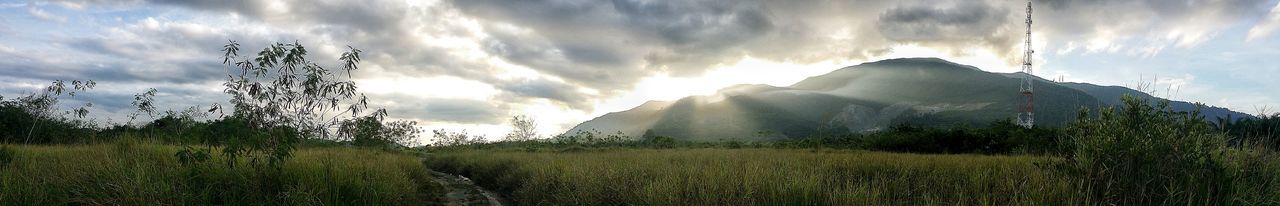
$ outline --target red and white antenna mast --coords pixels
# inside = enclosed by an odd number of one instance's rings
[[[1029,128],[1034,127],[1034,110],[1033,77],[1032,59],[1033,51],[1031,42],[1032,8],[1031,0],[1027,0],[1026,17],[1026,35],[1024,47],[1024,56],[1022,68],[1023,75],[1020,92],[1022,101],[1020,107],[1021,111],[1018,115],[1017,124],[1024,127]]]

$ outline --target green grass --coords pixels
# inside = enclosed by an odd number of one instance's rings
[[[428,155],[428,165],[434,169],[463,174],[521,204],[532,205],[609,205],[626,204],[649,205],[1007,205],[1076,205],[1088,202],[1084,194],[1076,192],[1079,184],[1060,174],[1044,170],[1035,164],[1049,158],[1032,156],[928,155],[840,150],[730,149],[612,149],[571,152],[538,152],[475,150],[440,152]]]
[[[293,157],[279,169],[256,169],[242,161],[231,167],[216,153],[211,161],[189,165],[180,164],[174,154],[182,148],[175,146],[143,144],[125,142],[116,144],[43,146],[3,146],[0,152],[12,158],[5,164],[0,164],[0,205],[205,205],[214,204],[237,205],[395,205],[439,203],[443,189],[433,182],[417,156],[363,149],[341,148],[306,148],[298,150]]]

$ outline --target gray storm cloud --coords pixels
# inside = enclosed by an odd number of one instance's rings
[[[1012,62],[1019,57],[1024,1],[891,1],[752,0],[742,1],[689,0],[685,1],[603,0],[457,0],[424,5],[401,1],[217,1],[213,0],[97,1],[59,0],[66,4],[124,8],[152,5],[167,9],[189,10],[201,15],[218,16],[234,15],[237,20],[212,24],[167,24],[151,25],[141,22],[106,30],[97,38],[59,38],[60,48],[87,57],[79,60],[57,59],[53,52],[37,55],[9,52],[0,53],[0,75],[31,79],[82,77],[99,79],[105,83],[146,81],[167,85],[220,80],[217,49],[228,39],[240,40],[248,48],[265,46],[269,42],[299,40],[313,48],[352,45],[367,51],[364,68],[356,77],[406,76],[415,77],[452,76],[491,85],[501,93],[494,97],[499,103],[480,104],[475,100],[404,98],[395,105],[396,115],[433,121],[468,123],[494,123],[513,113],[512,106],[545,99],[575,110],[591,112],[595,101],[628,92],[643,78],[657,75],[698,76],[718,65],[731,64],[748,56],[784,62],[807,63],[830,60],[867,60],[885,54],[894,47],[906,44],[935,48],[959,55],[974,49],[987,49]],[[1269,0],[1219,1],[1215,0],[1165,1],[1037,0],[1036,33],[1054,45],[1103,39],[1118,44],[1141,39],[1133,47],[1193,46],[1235,22],[1264,15],[1276,2]],[[504,70],[492,64],[492,58],[530,69],[543,76],[527,78],[497,78]],[[329,61],[341,51],[318,49],[313,58]],[[467,40],[459,46],[424,40],[443,38]],[[466,56],[461,48],[475,48],[483,57]],[[219,97],[215,90],[199,94]],[[239,24],[263,25],[265,30]]]
[[[890,8],[881,14],[876,26],[885,38],[897,41],[964,41],[974,39],[982,39],[997,31],[999,27],[1008,24],[1009,9],[993,7],[982,1],[966,1],[947,8],[939,8],[932,5],[899,6]]]

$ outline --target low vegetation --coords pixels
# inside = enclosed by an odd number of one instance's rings
[[[438,147],[428,157],[428,165],[434,169],[466,175],[522,204],[540,205],[623,204],[657,205],[680,204],[763,205],[953,205],[1269,205],[1280,204],[1280,155],[1264,144],[1230,144],[1231,137],[1194,112],[1174,112],[1166,102],[1153,102],[1127,96],[1122,107],[1104,109],[1096,114],[1084,110],[1073,125],[1060,129],[1023,129],[1001,121],[987,128],[936,129],[901,126],[880,133],[826,137],[777,142],[727,142],[709,143],[683,142],[662,136],[631,140],[623,136],[585,133],[542,141],[518,141]],[[862,149],[919,153],[983,153],[1000,155],[935,155],[871,152],[845,149]]]
[[[349,73],[358,68],[360,51],[353,48],[340,56],[341,69],[332,71],[306,59],[307,50],[299,43],[270,45],[253,56],[239,56],[239,43],[231,42],[223,48],[227,74],[224,92],[230,96],[229,112],[216,103],[207,107],[191,106],[179,111],[160,111],[155,97],[161,92],[153,88],[134,95],[132,104],[137,110],[131,114],[128,122],[97,122],[87,117],[92,102],[68,108],[64,100],[89,91],[97,84],[92,81],[55,81],[44,90],[11,99],[0,97],[0,205],[392,205],[441,203],[443,193],[417,157],[401,150],[413,145],[417,132],[413,122],[387,120],[385,110],[369,108],[365,97],[357,91]]]
[[[232,162],[222,156],[213,156],[207,161],[196,163],[184,162],[174,155],[181,147],[122,141],[118,143],[68,146],[0,146],[0,200],[0,205],[385,205],[432,204],[441,202],[442,189],[433,182],[417,157],[402,153],[350,148],[308,148],[300,150],[277,170],[258,170],[244,160]]]
[[[778,147],[791,148],[827,148],[860,149],[897,152],[946,154],[969,153],[994,154],[1058,154],[1063,152],[1066,136],[1059,128],[1039,128],[1027,129],[1016,125],[1010,120],[1002,120],[991,123],[988,127],[964,127],[942,128],[921,127],[909,124],[900,124],[883,131],[864,134],[820,135],[812,137],[778,141],[770,144]]]
[[[1055,173],[1045,171],[1033,165],[1045,157],[1023,156],[925,155],[837,150],[765,149],[612,149],[569,152],[477,151],[446,152],[429,155],[428,165],[438,170],[456,172],[472,178],[481,184],[508,195],[515,202],[530,205],[616,205],[620,204],[661,205],[931,205],[1019,203],[1025,204],[1054,205],[1081,201],[1072,181]]]

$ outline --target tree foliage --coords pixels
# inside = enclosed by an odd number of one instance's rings
[[[1260,146],[1274,150],[1280,150],[1280,113],[1274,113],[1269,115],[1265,114],[1259,114],[1253,117],[1247,117],[1232,121],[1228,118],[1218,118],[1218,128],[1225,132],[1233,137],[1231,143],[1240,146]]]
[[[386,111],[381,109],[369,115],[357,118],[344,120],[339,124],[338,135],[349,141],[354,145],[361,146],[386,147],[411,147],[416,145],[415,138],[420,132],[416,127],[416,122],[410,121],[395,121],[385,122]]]
[[[83,120],[89,113],[92,103],[86,103],[77,107],[64,109],[60,107],[61,97],[75,97],[78,93],[87,91],[96,86],[96,82],[89,80],[71,80],[69,88],[66,80],[55,80],[47,87],[40,91],[16,98],[5,100],[0,97],[0,139],[8,143],[41,144],[71,142],[86,138],[91,138],[95,126],[89,121]]]
[[[456,132],[449,131],[441,129],[431,131],[433,136],[432,135],[433,146],[457,146],[481,143],[485,141],[482,136],[468,134],[465,130]]]
[[[250,135],[234,137],[225,147],[224,153],[230,157],[249,156],[256,162],[263,156],[273,166],[289,157],[296,144],[303,139],[336,139],[335,132],[342,123],[360,116],[368,106],[367,98],[357,91],[356,83],[351,80],[351,71],[357,70],[361,51],[352,47],[338,58],[342,66],[335,72],[307,59],[308,49],[299,43],[275,43],[261,50],[253,58],[240,56],[240,44],[232,41],[223,47],[223,64],[227,66],[227,78],[224,84],[224,92],[231,97],[230,102],[234,109],[233,117],[252,131]]]
[[[526,115],[517,115],[510,118],[510,123],[512,128],[511,132],[506,135],[505,140],[510,141],[526,141],[536,139],[538,135],[536,129],[537,131],[537,122],[530,117]]]
[[[132,113],[130,115],[130,123],[135,120],[141,115],[145,114],[148,117],[154,117],[156,110],[154,103],[154,97],[159,91],[153,88],[151,88],[144,92],[134,95],[134,100],[130,103],[137,109]]]

